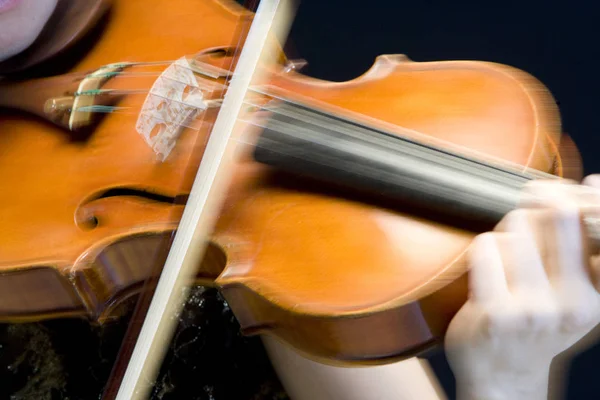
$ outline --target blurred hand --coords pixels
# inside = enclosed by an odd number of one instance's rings
[[[592,330],[600,321],[600,296],[594,284],[598,275],[585,238],[585,230],[580,221],[583,212],[588,216],[600,216],[600,176],[589,176],[582,186],[563,181],[535,181],[525,190],[522,208],[507,215],[493,232],[480,235],[475,239],[469,252],[470,274],[470,298],[450,324],[445,343],[448,360],[456,376],[459,400],[547,399],[549,369],[554,357],[570,348]]]

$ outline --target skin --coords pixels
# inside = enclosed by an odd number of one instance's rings
[[[0,61],[3,61],[15,55],[20,53],[27,48],[34,42],[49,19],[57,4],[57,0],[0,0]]]
[[[363,400],[368,399],[389,400],[446,400],[446,396],[426,361],[413,358],[400,362],[378,366],[355,368],[346,368],[322,364],[309,359],[298,353],[290,347],[274,338],[265,335],[263,341],[271,362],[281,382],[290,398],[294,400]]]
[[[460,399],[548,399],[550,369],[554,358],[574,346],[600,322],[600,297],[594,284],[598,277],[592,265],[592,257],[585,245],[584,234],[579,215],[584,208],[587,214],[600,213],[599,191],[576,185],[540,182],[530,187],[528,193],[536,196],[537,200],[525,200],[524,208],[508,214],[493,232],[478,236],[470,251],[471,267],[471,289],[470,298],[452,322],[446,340],[446,352],[451,366],[457,377]]]

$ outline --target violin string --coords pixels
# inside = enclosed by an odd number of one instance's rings
[[[121,95],[134,94],[150,94],[152,89],[143,88],[145,89],[93,89],[81,91],[77,91],[72,94],[75,96],[93,96],[107,94],[117,94]],[[172,78],[173,77],[162,76],[163,79],[184,85],[191,88],[213,92],[221,89],[225,89],[226,85],[215,83],[192,84]],[[137,76],[142,76],[136,73],[134,74],[125,74],[114,77],[116,78]]]
[[[113,95],[146,94],[151,93],[156,96],[163,97],[145,89],[129,90],[113,90],[109,89],[105,90],[95,90],[76,93],[79,95]],[[211,83],[203,85],[199,84],[195,85],[188,82],[184,82],[169,76],[162,76],[162,78],[185,85],[192,88],[212,92],[219,89],[225,89],[227,85],[208,80]],[[157,71],[149,72],[140,72],[118,71],[106,73],[114,77],[161,76],[162,72]],[[124,67],[131,66],[146,66],[171,65],[176,61],[168,61],[140,62],[131,62],[123,63],[120,65]],[[91,106],[87,111],[90,112],[121,112],[124,108],[117,108],[111,109],[110,106],[98,107]],[[206,70],[190,67],[195,64],[192,62],[188,68],[184,65],[177,64],[177,68],[190,71],[195,74],[206,75]],[[212,69],[220,72],[220,77],[229,76],[229,71],[207,64],[202,63],[208,70]],[[262,94],[285,101],[285,99],[275,96],[271,93],[266,93],[260,90],[252,89],[251,91]],[[539,171],[535,171],[538,177],[550,179],[555,178],[555,175],[545,174]],[[186,102],[173,99],[162,98],[169,102],[178,102],[185,105],[194,107],[195,105]],[[512,169],[520,169],[522,172],[530,169],[516,164],[512,164]],[[219,100],[208,100],[209,107],[219,106]],[[482,155],[477,152],[474,152],[470,149],[459,149],[470,151],[476,157]],[[496,159],[497,162],[508,165],[506,160]],[[424,136],[421,132],[415,131],[411,131],[411,133]],[[203,83],[207,81],[207,78],[202,78]],[[215,78],[219,74],[208,77]],[[439,143],[444,146],[447,143]]]
[[[398,135],[395,132],[387,135],[383,132],[379,135],[369,135],[369,127],[363,124],[353,123],[342,118],[333,116],[304,106],[298,106],[288,102],[284,102],[275,109],[270,110],[280,116],[283,115],[291,118],[295,127],[297,126],[296,122],[301,121],[308,124],[313,124],[320,128],[325,128],[339,133],[343,133],[348,136],[352,136],[359,140],[363,139],[370,136],[374,138],[385,136],[394,136],[394,142],[399,140],[405,142],[405,146],[408,145],[414,148],[423,149],[431,148],[430,154],[439,158],[443,153],[451,156],[447,159],[464,159],[471,163],[477,159],[469,159],[469,155],[465,154],[454,154],[444,148],[436,148],[433,146],[428,146],[424,143],[420,143]],[[520,175],[524,174],[523,166],[512,164],[513,172]],[[502,160],[500,168],[508,170],[511,164]],[[486,161],[486,167],[490,167],[490,163]],[[459,150],[463,151],[463,147]],[[401,129],[405,130],[402,126]]]
[[[118,71],[110,70],[105,72],[101,72],[103,68],[121,68],[141,66],[168,65],[177,65],[175,68],[191,72],[196,75],[200,75],[207,78],[201,78],[205,80],[209,79],[213,80],[230,76],[231,72],[222,68],[203,63],[204,69],[200,68],[186,67],[185,65],[175,64],[175,61],[159,61],[155,62],[125,62],[106,65],[98,69],[92,74],[88,72],[84,73],[75,73],[70,76],[74,76],[74,80],[82,80],[86,78],[111,78],[111,79],[123,77],[161,77],[168,79],[184,84],[189,85],[189,82],[180,81],[168,76],[163,75],[164,71],[150,71],[146,72],[142,71],[133,71],[122,70]],[[208,74],[209,70],[214,70],[218,72],[214,74]],[[212,81],[216,85],[226,86],[213,81]]]
[[[403,144],[394,146],[397,156],[403,155],[411,159],[419,159],[424,160],[432,166],[442,166],[456,171],[467,172],[472,176],[486,175],[490,178],[494,177],[497,182],[507,188],[519,188],[522,182],[532,179],[543,177],[544,173],[538,174],[533,174],[521,171],[513,171],[497,166],[483,164],[477,160],[470,159],[461,155],[449,155],[445,152],[408,141],[398,135],[395,140]],[[309,121],[305,118],[296,120],[292,119],[290,123],[269,119],[266,125],[253,120],[242,120],[248,124],[263,129],[268,128],[278,132],[295,131],[306,140],[315,134],[313,130],[301,127],[296,123]],[[366,138],[380,148],[389,148],[389,142],[377,143],[378,139],[381,139],[381,135],[374,135],[358,130],[352,132],[335,129],[336,133],[344,134],[346,143],[352,143],[352,137],[359,136],[362,141]],[[239,141],[244,144],[257,145],[246,141]],[[319,119],[315,119],[314,123],[319,123]],[[268,151],[277,151],[270,147]],[[285,154],[279,150],[278,154]]]
[[[372,144],[384,147],[402,142],[402,147],[395,147],[406,154],[412,152],[411,156],[419,156],[427,159],[435,165],[443,165],[468,172],[472,174],[479,174],[473,170],[474,165],[485,171],[491,170],[498,174],[506,185],[518,185],[514,179],[522,181],[532,179],[556,179],[557,176],[520,165],[503,161],[494,163],[473,158],[466,154],[454,153],[422,143],[394,134],[385,134],[361,124],[354,124],[341,118],[316,112],[307,108],[300,108],[288,102],[284,102],[268,107],[256,105],[261,109],[269,111],[274,116],[267,119],[267,124],[258,123],[256,119],[252,120],[243,120],[243,122],[261,128],[269,128],[279,132],[292,131],[301,132],[304,138],[310,137],[316,130],[323,129],[343,135],[343,137],[363,141],[367,138]],[[304,128],[300,126],[312,125],[314,128]],[[289,122],[281,121],[281,116],[289,120]],[[501,178],[510,174],[513,178]],[[388,136],[388,142],[381,141]]]
[[[213,92],[222,89],[226,89],[228,85],[213,80],[219,77],[229,76],[230,71],[204,63],[207,69],[214,69],[222,72],[220,76],[214,75],[208,75],[208,79],[202,76],[200,84],[197,80],[195,84],[177,79],[172,76],[163,75],[164,71],[139,72],[123,71],[109,71],[105,73],[96,72],[92,75],[88,73],[82,74],[76,74],[79,80],[89,77],[118,79],[134,77],[159,77],[163,79],[182,84],[188,87]],[[109,89],[94,89],[74,93],[75,96],[92,96],[102,94],[118,94],[122,95],[133,94],[144,94],[151,93],[151,88],[149,89],[113,90]],[[141,62],[135,63],[127,62],[114,64],[109,67],[143,66],[152,65],[171,65],[176,61],[158,61],[154,62]],[[198,68],[187,67],[183,65],[177,64],[177,68],[189,71],[195,74],[206,76],[206,71],[202,71]]]
[[[154,96],[163,98],[167,104],[174,103],[178,103],[190,107],[201,108],[194,104],[163,96],[146,89],[97,89],[74,93],[78,96],[100,96],[104,95],[113,96],[121,96],[135,94],[145,94],[152,93]],[[323,124],[323,119],[318,117],[315,113],[298,112],[298,108],[294,111],[296,115],[291,115],[290,112],[282,112],[282,108],[277,106],[273,107],[268,107],[248,101],[243,102],[249,105],[257,110],[261,110],[283,114],[298,121],[308,123],[319,126],[319,122]],[[139,115],[135,111],[137,107],[123,107],[107,105],[91,105],[72,110],[93,113],[118,113],[130,115]],[[210,85],[199,83],[195,85],[188,82],[183,82],[168,76],[162,76],[164,79],[183,84],[189,87],[210,92],[227,87],[226,85],[211,81]],[[162,72],[129,72],[119,71],[106,73],[114,77],[124,78],[146,76],[160,76]],[[158,61],[156,62],[125,63],[122,65],[131,66],[165,65],[173,63],[170,61]],[[207,107],[215,107],[220,105],[220,99],[213,100],[204,100]],[[195,131],[200,131],[200,127],[194,128],[198,123],[180,123],[179,126],[184,126]],[[542,173],[536,170],[537,177],[550,178],[555,178],[554,175]],[[197,73],[196,69],[178,65],[178,67]],[[169,125],[169,121],[162,120],[158,117],[153,117],[158,121]],[[265,94],[271,97],[277,97],[259,90],[252,90],[255,92]],[[517,166],[521,173],[525,172],[524,166]],[[331,129],[331,123],[327,123],[324,127]],[[244,122],[256,125],[249,120],[245,120]],[[437,156],[443,153],[438,151]],[[454,160],[462,157],[453,157]],[[282,100],[287,101],[281,98],[277,99]]]
[[[188,63],[189,67],[179,64],[175,64],[178,61],[176,60],[172,60],[170,61],[138,62],[124,62],[111,64],[101,67],[94,72],[93,75],[88,72],[84,73],[77,73],[74,75],[81,77],[111,77],[125,72],[123,71],[109,71],[105,73],[98,72],[105,68],[119,68],[153,66],[165,65],[169,66],[173,65],[177,65],[177,68],[183,69],[198,74],[208,76],[214,79],[231,75],[231,71],[218,67],[209,64],[203,63],[204,69],[200,68],[196,62]],[[158,76],[165,71],[151,71],[153,72],[143,73],[149,76]],[[206,73],[211,70],[219,73],[217,73],[210,75]]]
[[[489,179],[493,179],[506,188],[519,188],[523,180],[539,178],[556,178],[556,176],[533,170],[525,170],[521,167],[519,171],[511,171],[502,167],[474,169],[474,161],[463,156],[448,156],[445,152],[435,149],[424,152],[425,146],[418,144],[415,148],[405,147],[404,152],[413,158],[418,157],[425,159],[432,165],[453,166],[455,171],[460,170],[476,175],[486,174]],[[288,129],[298,130],[298,123],[310,124],[318,128],[331,129],[349,136],[364,135],[364,133],[357,130],[353,132],[328,123],[324,123],[323,118],[313,113],[309,113],[305,111],[277,105],[271,107],[246,100],[245,104],[252,106],[257,111],[268,111],[291,119],[291,123],[286,123],[268,118],[266,123],[261,123],[258,119],[238,118],[239,122],[262,129],[269,128],[281,131]],[[106,106],[91,106],[85,111],[94,112],[113,112],[125,113],[125,108]],[[202,128],[202,120],[197,119],[181,125],[192,131],[199,132]],[[258,144],[245,138],[231,138],[233,142],[243,145],[258,146]],[[404,141],[405,146],[411,143],[398,136],[398,141]],[[126,112],[134,117],[139,114],[133,111]],[[168,123],[160,118],[156,117],[159,122]],[[325,163],[317,162],[319,164],[326,167]],[[134,110],[135,106],[128,109]]]
[[[271,106],[250,101],[245,101],[244,104],[251,106],[254,112],[265,111],[285,116],[296,122],[307,123],[320,128],[333,129],[339,132],[339,127],[332,126],[331,123],[323,123],[323,119],[314,114],[309,114],[295,110],[291,110],[280,105]],[[77,108],[77,111],[82,111],[96,113],[113,113],[126,114],[132,116],[140,115],[136,107],[126,107],[95,105]],[[512,169],[517,169],[516,173],[520,174],[529,175],[533,174],[532,178],[544,178],[548,179],[557,178],[553,175],[544,173],[540,171],[525,168],[519,165],[509,165],[507,162],[498,167],[506,171]],[[449,163],[452,159],[454,163],[463,161],[464,165],[471,165],[473,161],[462,155],[449,157],[445,156],[445,152],[436,149],[428,154]],[[202,121],[197,119],[193,119],[189,122],[176,124],[196,132],[200,131]],[[270,125],[258,123],[256,120],[239,118],[238,121],[260,128],[266,128]],[[163,96],[158,96],[163,98],[168,102],[174,102],[186,104],[194,107],[193,104],[178,101],[174,99],[170,99]],[[161,123],[167,124],[172,123],[157,116],[153,116],[154,119]],[[351,132],[346,129],[344,133],[347,135],[359,135],[364,133]],[[238,140],[239,144],[251,144],[250,142]],[[218,106],[220,100],[214,100],[213,106]],[[397,136],[397,140],[403,140],[402,136]],[[281,126],[281,122],[276,122],[275,125]],[[422,145],[418,145],[419,148],[426,148]],[[274,125],[272,119],[270,128]]]
[[[441,160],[439,155],[423,154],[418,150],[410,149],[403,154],[402,161],[406,163],[405,168],[416,170],[427,164],[425,168],[430,173],[434,168],[442,171],[448,182],[466,177],[470,179],[477,176],[482,180],[490,184],[487,188],[495,188],[494,191],[505,193],[517,193],[529,179],[525,177],[519,177],[509,172],[494,168],[487,168],[475,169],[470,161],[462,158]],[[438,197],[440,193],[448,189],[433,182],[419,181],[418,186],[421,193],[430,196]],[[308,162],[314,166],[320,166],[322,171],[330,169],[336,161],[310,157]],[[365,165],[363,169],[352,169],[352,173],[368,180],[373,178],[373,168]],[[268,125],[259,123],[255,120],[243,120],[249,124],[261,128],[269,128],[279,132],[281,128],[270,121]],[[231,141],[256,148],[261,146],[251,140],[235,138]],[[399,175],[392,180],[406,183],[412,180],[415,185],[414,179],[409,176]],[[278,150],[278,146],[266,148],[271,152],[276,151],[279,155],[288,156],[287,152]],[[490,206],[495,209],[493,197],[488,199]],[[450,168],[444,161],[450,161],[454,163],[454,168]],[[288,127],[292,129],[298,128],[291,123]]]
[[[101,105],[94,105],[77,108],[73,111],[79,111],[105,113],[122,113],[126,110],[127,114],[136,115],[135,111],[136,107],[121,107]],[[149,93],[145,90],[125,90],[101,89],[97,91],[89,91],[91,95],[95,94],[117,95],[140,94]],[[532,171],[536,171],[537,178],[553,179],[556,175],[547,174],[540,171],[528,169],[528,168],[514,163],[509,166],[522,173],[528,170]],[[176,103],[203,110],[195,104],[163,96],[153,92],[153,96],[163,98],[167,104]],[[249,101],[243,102],[258,110],[273,112],[282,112],[276,107],[269,107]],[[210,99],[205,101],[207,108],[219,107],[222,99]],[[253,89],[254,92],[267,95],[277,100],[288,101],[280,97],[275,96],[271,93],[262,92],[259,90]],[[417,131],[410,130],[403,128],[406,133],[412,133],[423,137],[423,134]],[[495,160],[508,168],[510,163],[504,160]],[[178,124],[189,128],[196,125],[185,124]],[[168,123],[170,122],[154,117],[162,123]],[[300,118],[296,117],[300,121],[309,122],[304,118]],[[314,114],[309,117],[314,119]],[[476,158],[479,154],[473,154]]]

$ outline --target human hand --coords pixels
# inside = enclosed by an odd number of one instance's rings
[[[600,215],[600,190],[594,187],[570,184],[570,182],[534,182],[527,188],[521,209],[509,213],[492,233],[481,234],[475,239],[469,253],[470,273],[470,298],[450,324],[445,343],[448,360],[456,376],[458,395],[463,400],[486,399],[546,399],[548,395],[548,375],[553,358],[571,347],[590,332],[600,321],[600,297],[594,285],[597,268],[591,268],[599,262],[591,260],[580,220],[582,210],[587,216]],[[593,176],[585,179],[584,184],[596,186],[600,179]]]

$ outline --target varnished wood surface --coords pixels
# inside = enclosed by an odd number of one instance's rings
[[[243,155],[252,146],[242,147],[238,168],[214,235],[204,271],[223,292],[246,333],[275,333],[309,355],[341,361],[379,362],[413,353],[439,338],[466,295],[464,253],[474,234],[407,214],[400,204],[391,206],[372,201],[341,196],[339,192],[323,190],[277,174]],[[203,123],[198,133],[189,130],[182,135],[171,157],[161,164],[134,130],[135,117],[121,114],[107,116],[89,139],[77,142],[60,130],[22,115],[4,114],[1,119],[0,196],[0,287],[1,318],[9,321],[77,314],[103,320],[120,297],[132,295],[147,275],[160,238],[147,235],[164,235],[176,228],[183,206],[122,196],[97,199],[108,189],[131,188],[173,197],[186,194],[211,124]],[[416,63],[399,56],[378,57],[370,71],[350,82],[334,83],[308,78],[297,73],[276,74],[269,83],[290,97],[299,96],[317,106],[362,115],[369,123],[401,127],[401,132],[426,141],[434,138],[535,169],[551,172],[557,160],[553,145],[560,141],[560,118],[552,97],[540,82],[520,71],[502,65],[478,62],[452,62]],[[163,0],[152,9],[143,1],[123,0],[115,2],[104,35],[75,71],[90,70],[111,62],[171,60],[217,46],[230,46],[235,40],[240,21],[251,16],[238,7],[210,1],[182,1],[176,10]],[[140,107],[140,96],[126,96],[120,104]],[[113,87],[126,89],[131,80],[114,80]],[[214,119],[215,109],[203,116],[206,123]],[[150,78],[135,85],[152,85]],[[250,146],[255,132],[247,133]],[[135,14],[135,26],[127,17]]]

